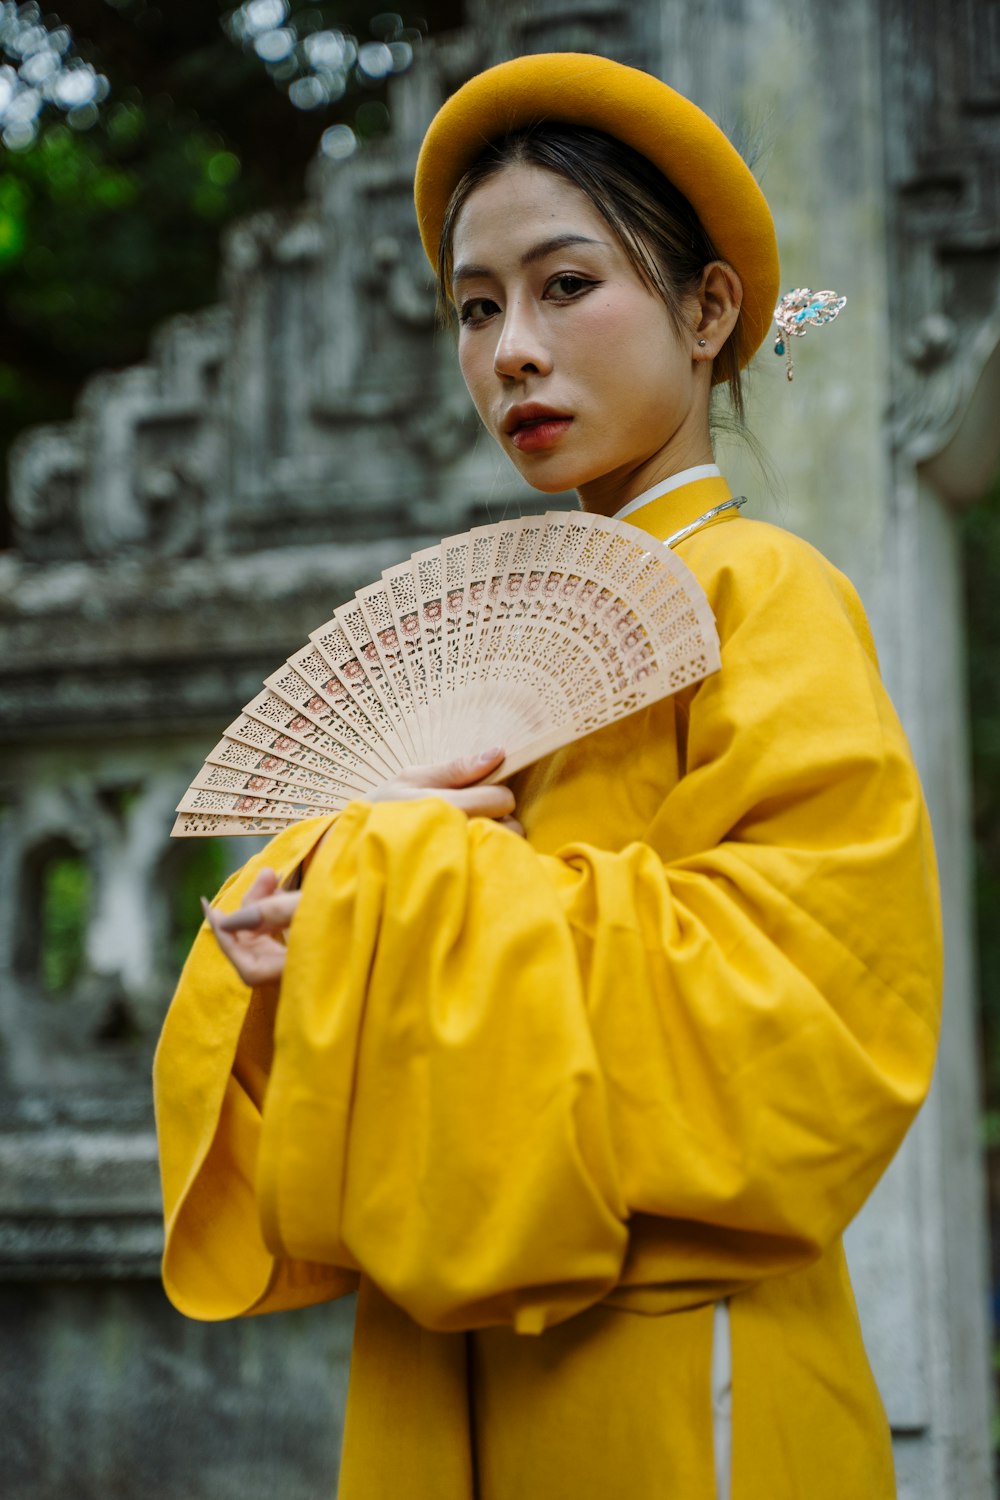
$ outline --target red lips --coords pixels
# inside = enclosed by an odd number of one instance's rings
[[[534,451],[551,446],[567,431],[574,418],[536,402],[518,404],[507,412],[502,428],[521,452]]]
[[[503,423],[503,431],[510,436],[519,428],[529,424],[533,425],[546,420],[567,421],[571,419],[568,415],[538,403],[530,402],[517,405],[508,411]]]

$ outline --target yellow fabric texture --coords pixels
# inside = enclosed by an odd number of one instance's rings
[[[716,610],[724,665],[713,678],[528,768],[514,783],[527,842],[487,820],[469,820],[440,800],[351,806],[337,819],[298,825],[273,843],[266,858],[286,875],[310,854],[272,1032],[276,996],[248,994],[203,934],[186,968],[157,1052],[156,1081],[167,1225],[164,1283],[175,1305],[194,1317],[221,1317],[321,1300],[361,1283],[340,1500],[607,1500],[612,1495],[710,1500],[714,1493],[710,1395],[712,1302],[729,1295],[733,1346],[733,1500],[885,1500],[894,1493],[888,1429],[866,1360],[839,1238],[891,1157],[926,1091],[933,1066],[940,991],[940,936],[934,859],[922,796],[902,732],[880,682],[865,618],[849,583],[809,547],[780,529],[728,515],[680,545]],[[628,519],[663,537],[729,493],[711,479],[664,496]],[[259,859],[225,888],[219,904],[236,905]]]
[[[425,252],[436,269],[444,216],[454,188],[488,143],[515,129],[549,120],[595,128],[625,143],[652,162],[688,199],[718,252],[740,275],[744,294],[739,331],[740,363],[746,363],[768,334],[779,293],[779,263],[775,229],[767,202],[748,166],[718,126],[691,101],[648,73],[593,54],[557,53],[518,57],[474,76],[444,103],[425,134],[415,174],[415,206]]]

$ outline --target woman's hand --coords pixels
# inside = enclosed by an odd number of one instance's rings
[[[205,916],[221,948],[245,983],[252,987],[277,983],[283,971],[286,953],[283,934],[291,922],[300,898],[299,891],[282,892],[278,890],[278,877],[271,868],[261,870],[246,893],[238,910],[227,914],[216,913],[203,896],[202,905]]]
[[[245,984],[253,987],[279,982],[283,970],[286,953],[284,935],[294,916],[301,895],[298,891],[279,891],[277,875],[272,869],[262,869],[245,895],[238,911],[226,914],[217,913],[202,897],[203,912],[220,946]],[[470,759],[459,759],[439,765],[410,768],[374,792],[370,801],[410,800],[430,795],[440,797],[471,816],[489,817],[522,838],[525,831],[513,815],[515,803],[512,791],[501,785],[478,785],[479,780],[498,767],[506,752],[497,747]]]
[[[431,795],[439,797],[472,817],[488,817],[522,837],[525,831],[514,817],[515,799],[509,788],[501,785],[480,785],[481,779],[500,766],[505,754],[504,748],[496,747],[469,758],[461,758],[442,764],[409,768],[377,789],[369,800],[374,802],[394,800],[410,800]]]

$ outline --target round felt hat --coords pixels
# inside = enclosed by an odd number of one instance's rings
[[[429,127],[419,154],[415,180],[416,209],[424,250],[436,268],[443,221],[449,200],[460,179],[489,143],[516,129],[550,120],[591,127],[616,138],[648,158],[691,204],[719,254],[740,276],[744,292],[739,333],[740,363],[745,364],[767,336],[779,292],[779,262],[773,221],[766,201],[750,170],[720,128],[691,101],[649,74],[599,56],[572,52],[525,56],[500,64],[472,78],[444,103]]]

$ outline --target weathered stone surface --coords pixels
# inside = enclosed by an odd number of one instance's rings
[[[156,1283],[117,1284],[90,1278],[75,1284],[47,1281],[0,1287],[3,1352],[0,1362],[0,1460],[5,1500],[218,1500],[247,1500],[248,1495],[278,1500],[318,1500],[334,1496],[351,1329],[351,1301],[280,1316],[218,1325],[195,1324],[176,1316]]]

